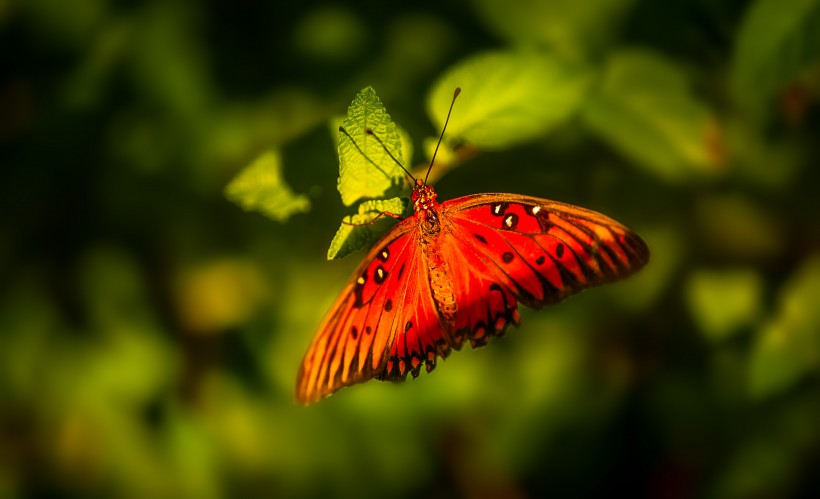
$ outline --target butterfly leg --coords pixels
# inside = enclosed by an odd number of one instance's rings
[[[356,223],[348,222],[343,220],[342,224],[346,225],[355,226],[364,226],[372,224],[382,217],[387,216],[399,220],[403,220],[404,217],[394,213],[388,211],[384,211],[379,213],[379,214],[369,221],[364,223]]]

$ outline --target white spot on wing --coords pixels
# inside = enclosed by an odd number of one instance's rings
[[[531,209],[532,216],[533,215],[537,215],[538,212],[540,212],[541,208],[540,206],[533,206]]]

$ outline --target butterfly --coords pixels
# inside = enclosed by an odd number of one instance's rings
[[[414,213],[393,226],[364,258],[321,323],[303,359],[297,376],[296,400],[303,404],[314,403],[342,388],[376,378],[387,381],[404,381],[409,373],[415,378],[423,368],[430,373],[438,361],[469,342],[472,348],[486,345],[491,337],[501,337],[509,325],[520,325],[518,303],[537,309],[559,302],[586,288],[619,280],[641,269],[649,260],[649,250],[641,238],[622,224],[598,212],[559,202],[517,194],[495,193],[470,195],[438,203],[436,192],[425,180],[415,179],[411,196]]]

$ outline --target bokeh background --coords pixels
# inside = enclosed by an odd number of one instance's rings
[[[820,202],[817,195],[820,140],[820,1],[605,0],[353,2],[2,0],[0,4],[0,450],[0,497],[556,497],[749,498],[820,497]],[[436,180],[441,200],[478,192],[508,191],[571,202],[608,213],[642,234],[653,252],[649,267],[630,281],[596,289],[540,312],[522,311],[522,326],[486,348],[454,354],[433,373],[400,385],[373,382],[350,388],[306,409],[292,400],[296,371],[318,323],[363,253],[327,263],[326,250],[346,209],[336,190],[338,163],[330,125],[361,88],[371,84],[421,152],[424,138],[438,134],[425,109],[430,89],[451,65],[489,49],[511,50],[524,45],[588,67],[591,83],[577,113],[523,144],[481,152]],[[270,149],[281,153],[283,178],[311,207],[277,221],[239,208],[224,197],[225,186],[246,166]]]

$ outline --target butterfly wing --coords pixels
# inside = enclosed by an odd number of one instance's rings
[[[473,348],[487,344],[490,337],[502,335],[509,324],[519,325],[518,301],[534,309],[558,302],[586,288],[621,279],[640,269],[648,260],[649,252],[641,238],[621,224],[597,212],[562,203],[531,197],[506,194],[483,194],[459,198],[442,204],[440,209],[441,231],[436,240],[424,244],[436,244],[442,261],[446,262],[445,282],[436,282],[436,277],[428,273],[426,281],[418,283],[420,307],[429,312],[437,309],[431,298],[431,282],[452,292],[456,308],[452,324],[441,318],[441,324],[425,334],[424,330],[397,331],[389,361],[380,379],[404,380],[408,372],[405,366],[410,365],[414,376],[418,374],[419,358],[422,354],[428,372],[435,366],[436,354],[445,357],[451,349],[460,349],[467,338]]]
[[[450,200],[441,205],[441,235],[434,241],[422,241],[416,215],[397,224],[368,254],[325,317],[304,358],[297,379],[297,400],[308,405],[341,388],[374,378],[395,381],[418,375],[423,364],[428,372],[435,367],[437,357],[446,357],[452,349],[460,349],[467,337],[474,348],[486,344],[491,336],[500,336],[509,324],[519,325],[518,301],[534,309],[555,303],[586,288],[623,278],[645,266],[650,253],[641,238],[619,223],[594,211],[543,199],[507,194],[482,194]],[[440,312],[432,291],[433,284],[452,292],[456,308],[450,323]],[[433,275],[421,246],[433,243],[444,264],[445,274]]]
[[[648,262],[649,249],[639,236],[618,222],[597,212],[566,204],[532,197],[509,194],[480,194],[453,199],[442,204],[442,219],[447,221],[450,237],[444,247],[447,261],[460,263],[451,266],[451,280],[459,308],[453,334],[457,339],[467,335],[474,346],[486,344],[489,335],[500,335],[509,323],[518,324],[517,301],[535,309],[558,302],[584,289],[621,279],[637,271]]]
[[[317,401],[342,387],[365,381],[377,376],[383,379],[396,379],[391,373],[418,373],[421,363],[435,364],[435,355],[446,355],[446,343],[430,291],[426,265],[418,247],[418,221],[414,216],[397,223],[369,253],[357,269],[324,319],[303,360],[297,378],[296,397],[299,402],[307,404]]]

